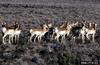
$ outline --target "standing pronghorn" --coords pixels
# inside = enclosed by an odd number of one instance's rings
[[[67,33],[67,37],[70,33],[71,27],[70,25],[63,25],[59,27],[55,27],[56,38],[55,36],[55,38],[58,42],[59,40],[60,35],[62,37],[61,40],[61,42],[64,38],[65,40],[65,36]]]
[[[21,33],[20,25],[18,23],[14,26],[16,26],[15,33],[14,31],[15,42],[18,42],[19,40],[19,36]]]
[[[85,41],[85,37],[86,33],[85,29],[86,31],[85,23],[81,23],[82,25],[82,27],[80,31],[80,35],[79,36],[81,35],[82,39],[82,43],[86,42]]]
[[[9,36],[9,41],[7,42],[11,43],[11,39],[13,43],[13,38],[15,35],[19,35],[17,33],[18,29],[17,31],[18,25],[17,24],[11,25],[13,26],[8,26],[4,24],[2,24],[2,31],[4,34],[3,39],[3,43],[6,44],[5,42],[5,38],[8,34]]]
[[[30,29],[31,36],[30,37],[30,42],[32,42],[32,38],[35,34],[37,36],[34,38],[34,42],[35,41],[37,37],[39,42],[40,41],[42,36],[48,31],[48,27],[45,23],[42,28],[39,27]]]
[[[75,23],[70,24],[72,28],[71,30],[72,40],[74,43],[77,37],[78,38],[79,38],[81,34],[83,43],[84,41],[84,37],[85,33],[84,28],[84,24],[80,22],[76,21]]]
[[[97,24],[93,23],[89,23],[89,28],[87,28],[85,29],[86,33],[86,37],[90,40],[89,34],[90,35],[92,35],[92,41],[95,42],[95,38],[94,40],[95,37]]]

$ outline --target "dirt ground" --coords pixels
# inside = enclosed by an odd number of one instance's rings
[[[75,4],[73,0],[70,1],[68,0],[67,1],[63,0],[60,5],[60,0],[56,1],[56,0],[53,1],[55,2],[50,1],[49,5],[46,0],[45,0],[40,3],[34,3],[32,4],[33,1],[29,1],[30,4],[27,4],[28,1],[26,0],[26,2],[22,0],[20,2],[16,0],[14,2],[9,0],[7,2],[3,0],[1,0],[0,4],[0,28],[3,26],[1,26],[1,25],[4,21],[5,22],[9,25],[15,24],[14,23],[15,21],[19,23],[21,25],[22,33],[21,32],[19,43],[15,44],[5,44],[7,45],[2,44],[2,39],[3,33],[2,35],[2,30],[0,29],[0,47],[0,65],[80,65],[83,63],[80,61],[94,61],[98,63],[96,64],[100,63],[100,33],[100,13],[99,0],[97,1],[93,0],[92,2],[88,0],[87,1],[85,0],[76,0],[75,2]],[[64,40],[63,44],[55,41],[43,41],[40,43],[31,43],[28,41],[30,36],[29,32],[30,28],[39,26],[39,24],[47,23],[47,21],[51,22],[56,25],[58,25],[67,20],[68,21],[73,20],[75,19],[82,21],[81,20],[83,19],[89,22],[94,22],[98,24],[97,27],[97,32],[95,38],[95,43],[91,42],[92,41],[87,41],[83,44],[84,43],[81,43],[80,39],[77,39],[75,43],[73,43],[68,39]],[[54,4],[57,2],[58,2],[58,4]],[[16,3],[17,1],[17,5]]]

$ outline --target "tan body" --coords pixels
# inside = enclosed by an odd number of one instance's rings
[[[35,40],[34,38],[34,42],[38,36],[38,40],[40,41],[42,36],[48,31],[48,27],[45,25],[43,25],[43,28],[39,28],[38,26],[38,28],[34,28],[30,29],[31,36],[30,39],[31,43],[32,42],[32,38],[35,34],[36,35]]]
[[[58,42],[59,41],[59,37],[62,36],[62,40],[65,39],[65,35],[67,34],[67,36],[70,34],[71,26],[69,25],[65,26],[63,26],[57,27],[55,29],[55,33],[57,34],[55,38]]]

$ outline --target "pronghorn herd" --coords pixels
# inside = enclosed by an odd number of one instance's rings
[[[49,36],[50,38],[49,39],[57,40],[59,42],[60,39],[62,41],[68,37],[70,37],[76,39],[78,37],[82,39],[82,43],[85,43],[85,39],[91,40],[92,37],[92,41],[95,42],[95,37],[97,24],[93,22],[92,23],[84,22],[80,22],[76,21],[74,22],[63,22],[63,24],[59,25],[61,26],[55,25],[51,23],[46,24],[46,23],[44,24],[40,27],[36,27],[36,28],[34,27],[29,30],[31,35],[29,40],[31,41],[29,42],[33,42],[32,40],[34,36],[34,41],[35,43],[37,39],[40,43],[43,37],[45,37],[46,34],[49,33],[51,34],[47,35],[47,37]],[[2,41],[5,45],[7,42],[7,35],[8,37],[8,43],[12,43],[15,42],[13,41],[18,42],[19,36],[20,35],[22,30],[20,29],[20,25],[17,23],[16,23],[13,25],[9,26],[3,23],[2,26],[2,31],[4,34],[3,39],[2,37]],[[53,33],[50,33],[51,32]]]

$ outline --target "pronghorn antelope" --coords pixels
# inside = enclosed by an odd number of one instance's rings
[[[11,39],[13,43],[13,39],[14,35],[20,35],[16,32],[18,32],[17,27],[18,29],[18,24],[15,23],[14,25],[10,26],[8,26],[4,24],[2,24],[2,31],[4,34],[3,39],[3,43],[6,44],[5,42],[5,38],[8,34],[9,36],[9,41],[7,42],[11,43]]]
[[[80,33],[79,37],[81,34],[82,39],[82,43],[86,42],[85,41],[85,37],[86,31],[85,33],[86,28],[84,23],[81,24],[83,24],[81,30],[80,29]]]
[[[53,41],[54,35],[54,27],[52,23],[48,23],[50,24],[47,24],[48,28],[48,30],[47,34],[50,40],[51,38]]]
[[[34,28],[30,29],[31,36],[30,37],[30,42],[32,42],[32,38],[35,34],[36,36],[34,39],[35,42],[37,37],[39,41],[40,41],[42,37],[48,30],[48,27],[45,23],[42,28],[38,27],[39,28]]]
[[[15,43],[17,41],[18,43],[19,39],[19,34],[20,36],[21,32],[19,24],[17,24],[17,28],[16,28],[14,33],[15,39]]]
[[[55,27],[56,38],[55,36],[55,38],[58,42],[59,40],[60,35],[62,37],[61,42],[64,38],[65,40],[65,37],[66,33],[68,37],[69,34],[71,29],[71,26],[69,25],[64,25],[66,26],[63,25],[59,27]]]
[[[89,34],[90,35],[92,35],[92,41],[95,42],[94,36],[95,38],[97,24],[93,23],[89,23],[89,28],[87,28],[85,29],[86,33],[86,37],[90,40]]]
[[[70,25],[72,26],[71,32],[72,36],[72,40],[75,41],[75,39],[80,37],[80,34],[82,36],[82,40],[84,43],[84,37],[85,33],[84,28],[84,24],[83,23],[79,23],[78,21],[75,23]]]

